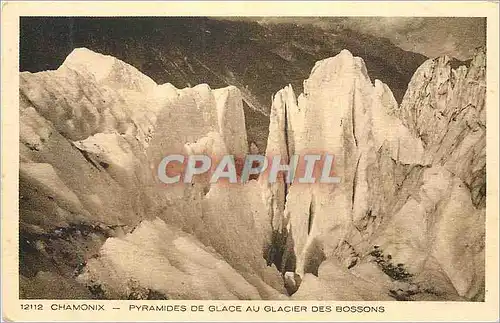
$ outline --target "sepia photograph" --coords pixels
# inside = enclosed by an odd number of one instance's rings
[[[351,315],[354,320],[395,314],[397,304],[426,304],[437,310],[443,306],[482,309],[484,315],[494,314],[491,304],[498,295],[498,254],[498,61],[498,48],[491,48],[491,23],[499,24],[487,15],[399,15],[394,12],[370,16],[353,10],[340,14],[282,14],[271,6],[267,15],[225,10],[186,15],[162,2],[157,16],[151,10],[124,11],[121,15],[94,14],[20,14],[8,28],[19,32],[7,53],[16,59],[15,82],[4,88],[7,73],[2,72],[2,134],[12,145],[2,139],[2,201],[13,205],[9,212],[2,205],[2,276],[13,288],[2,292],[15,299],[17,311],[34,319],[39,312],[80,321],[95,312],[121,313],[112,320],[129,320],[128,314],[193,313],[203,320],[252,320],[252,311],[259,320],[334,320],[335,315]],[[4,166],[8,154],[12,159],[8,172]]]
[[[456,301],[484,301],[484,252],[486,173],[485,52],[486,18],[349,17],[103,17],[21,17],[20,26],[19,284],[21,298],[108,299],[253,299]],[[296,167],[294,181],[278,175],[273,183],[263,171],[244,181],[209,180],[200,158],[196,167],[189,168],[190,156],[210,156],[212,169],[226,156],[248,161],[245,156],[281,157],[277,165],[300,164],[306,155],[334,155],[332,171],[340,178],[340,183],[300,182],[307,167]],[[174,154],[187,157],[164,165],[189,181],[167,184],[157,174],[163,157]],[[280,174],[292,173],[292,169],[279,169]],[[244,174],[235,166],[236,179]]]

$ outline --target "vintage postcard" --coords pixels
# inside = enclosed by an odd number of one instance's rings
[[[26,2],[2,1],[2,316],[4,321],[97,321],[102,322],[181,321],[499,321],[498,238],[499,2],[487,2],[243,2]]]

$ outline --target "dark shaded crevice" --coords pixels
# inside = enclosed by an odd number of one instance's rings
[[[357,221],[358,222],[354,225],[356,229],[360,232],[364,232],[368,227],[371,224],[373,224],[377,217],[376,215],[373,215],[373,211],[370,207],[370,209],[368,209],[363,217]]]
[[[356,89],[356,81],[354,81],[354,85],[352,97],[351,112],[352,129],[352,133],[356,147],[358,147],[358,141],[356,136],[356,132],[355,127],[356,129],[355,116],[355,105],[356,95],[355,97]]]
[[[39,145],[35,144],[27,143],[27,142],[23,144],[29,149],[33,151],[40,151],[40,149]]]
[[[99,163],[104,169],[108,169],[110,165],[108,163],[104,162],[99,162]]]
[[[295,272],[296,268],[296,257],[294,249],[295,245],[291,226],[290,228],[287,232],[286,240],[286,244],[284,249],[282,261],[281,273],[290,272]]]
[[[355,267],[358,263],[360,259],[359,254],[357,254],[353,247],[350,245],[349,245],[352,249],[350,262],[347,267],[347,269],[351,269]]]
[[[461,61],[453,57],[448,61],[448,66],[449,64],[451,68],[455,70],[459,68],[461,66],[465,66],[468,70],[472,62],[472,59],[464,60],[466,61]]]
[[[309,207],[308,225],[308,236],[310,233],[313,225],[315,210],[314,200],[312,198]]]
[[[292,296],[295,292],[297,292],[301,284],[302,280],[302,279],[299,275],[294,272],[293,273],[293,277],[292,275],[286,276],[284,276],[285,284],[285,288],[287,292],[288,296]]]
[[[290,157],[290,153],[289,142],[288,123],[288,107],[286,103],[284,105],[284,130],[285,144],[287,156],[287,159],[291,158]]]
[[[358,174],[358,170],[361,156],[359,156],[357,161],[353,178],[353,183],[351,205],[352,210],[354,209],[354,205],[356,192],[356,186]]]
[[[286,159],[289,164],[290,162],[290,150],[289,143],[288,122],[288,107],[286,103],[284,105],[284,135],[285,141]],[[284,187],[284,195],[285,203],[286,205],[286,200],[288,193],[289,186],[292,183],[288,184],[285,180]]]
[[[316,239],[314,239],[308,249],[306,255],[305,259],[304,272],[305,274],[310,273],[316,276],[318,276],[319,267],[324,260],[326,260],[326,256],[324,252],[323,247],[320,242]]]
[[[101,170],[95,162],[93,161],[88,152],[77,147],[75,144],[71,143],[73,147],[75,147],[89,163],[93,166],[99,171],[101,171]]]
[[[264,257],[266,260],[268,266],[275,265],[282,275],[286,272],[295,270],[295,257],[293,245],[294,245],[293,239],[290,231],[286,229],[286,223],[282,223],[282,230],[273,230],[270,244],[264,252]],[[284,137],[284,142],[286,154],[286,162],[289,163],[290,159],[289,134],[288,129],[288,108],[285,102],[284,109],[283,127]],[[290,184],[283,179],[277,179],[283,181],[282,183],[284,190],[284,205],[286,205],[286,199],[288,195]],[[271,219],[273,219],[275,215],[271,213]],[[309,225],[309,232],[312,224],[312,221]],[[271,212],[273,212],[273,208],[271,206]]]
[[[243,100],[243,107],[245,119],[245,125],[247,132],[247,137],[248,147],[250,147],[253,141],[257,147],[259,154],[265,154],[267,146],[267,140],[269,133],[269,127],[270,119],[267,117],[263,117],[262,113],[258,111],[253,109]]]
[[[289,296],[293,295],[297,291],[301,281],[299,276],[295,274],[296,266],[296,257],[294,249],[294,241],[291,228],[289,230],[283,229],[281,232],[277,230],[273,231],[272,236],[272,240],[268,247],[264,251],[264,259],[266,259],[267,265],[270,266],[274,265],[282,277],[284,286]],[[294,278],[292,282],[286,277],[293,273]]]
[[[270,266],[274,264],[280,273],[283,274],[287,271],[295,271],[295,262],[294,243],[291,231],[284,229],[280,230],[282,231],[274,230],[272,233],[271,243],[269,245],[264,251],[264,257],[268,266]]]
[[[356,266],[359,262],[361,257],[360,255],[353,246],[347,240],[343,240],[342,242],[336,250],[335,252],[336,256],[342,263],[348,269],[350,269]]]

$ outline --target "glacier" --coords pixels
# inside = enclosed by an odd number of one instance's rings
[[[263,175],[244,184],[211,183],[207,174],[195,175],[191,184],[164,185],[157,177],[157,167],[166,154],[207,155],[218,163],[228,154],[243,158],[256,149],[248,144],[241,92],[235,85],[213,90],[207,83],[179,90],[169,83],[158,84],[134,67],[115,58],[81,48],[75,49],[57,70],[33,73],[20,72],[20,169],[19,173],[20,287],[21,298],[186,299],[252,299],[483,301],[485,292],[484,251],[486,192],[485,51],[479,49],[469,67],[452,68],[448,57],[427,60],[415,73],[400,106],[387,85],[378,80],[371,81],[363,60],[344,50],[334,57],[317,62],[304,84],[304,91],[297,96],[289,84],[272,97],[266,157],[281,155],[283,163],[295,155],[327,153],[335,156],[335,172],[343,181],[337,185],[288,183],[282,178],[271,184]],[[58,288],[45,288],[57,280]]]

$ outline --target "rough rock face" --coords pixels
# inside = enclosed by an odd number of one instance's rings
[[[160,85],[125,62],[81,48],[73,51],[56,71],[20,74],[20,282],[21,298],[216,299],[288,299],[287,292],[294,299],[337,300],[484,300],[485,142],[485,53],[480,50],[469,66],[453,70],[445,57],[427,61],[418,69],[399,108],[389,87],[379,80],[371,81],[363,61],[346,50],[334,57],[317,62],[297,99],[291,84],[273,96],[266,156],[281,155],[281,163],[288,163],[292,155],[334,154],[333,175],[341,177],[341,184],[285,183],[283,176],[270,185],[264,175],[245,184],[210,183],[205,175],[196,175],[192,184],[163,185],[158,179],[157,166],[166,154],[207,154],[215,165],[225,153],[241,157],[258,151],[254,142],[249,145],[241,92],[234,86],[213,90],[205,84],[179,90],[169,83]],[[45,289],[56,280],[61,282],[56,291]],[[299,160],[298,178],[304,166]]]
[[[450,57],[442,57],[425,62],[416,72],[410,83],[400,109],[396,112],[412,132],[421,137],[427,150],[428,158],[432,163],[441,165],[454,174],[462,179],[470,189],[474,205],[485,208],[486,182],[486,113],[485,104],[486,82],[486,52],[480,48],[472,60],[469,67],[463,66],[453,70]]]
[[[74,277],[79,276],[80,292],[69,289],[59,297],[88,296],[87,284],[95,297],[121,298],[134,297],[135,290],[149,290],[169,298],[278,298],[285,292],[280,275],[267,266],[262,256],[262,249],[269,233],[260,221],[265,217],[252,209],[252,205],[264,215],[265,209],[257,185],[237,187],[239,199],[228,199],[232,189],[215,185],[209,186],[200,178],[195,178],[194,186],[181,184],[165,187],[156,179],[157,165],[168,153],[185,154],[204,152],[216,156],[228,153],[243,155],[248,151],[241,96],[234,86],[213,91],[206,84],[180,90],[169,84],[159,85],[133,67],[112,57],[100,55],[85,49],[75,49],[56,72],[21,73],[20,80],[20,164],[20,220],[21,288],[26,298],[39,296],[28,287],[34,285],[42,286],[55,275],[74,281]],[[189,294],[180,293],[180,282],[191,281]],[[159,276],[151,275],[151,270],[164,273]],[[168,275],[168,281],[160,283],[155,279],[161,280]],[[168,284],[177,278],[178,284]],[[165,245],[155,247],[161,240]],[[207,276],[214,279],[209,285]],[[158,241],[147,241],[146,236]],[[222,288],[227,283],[227,292]]]
[[[282,272],[292,270],[302,276],[302,283],[294,297],[309,299],[323,295],[328,299],[383,299],[388,295],[398,299],[482,299],[484,295],[484,187],[485,183],[484,52],[479,52],[468,69],[464,66],[453,72],[445,59],[428,60],[416,73],[410,84],[402,106],[398,107],[389,88],[377,79],[373,85],[367,74],[363,61],[344,50],[339,55],[316,63],[309,78],[304,83],[304,92],[297,100],[290,85],[278,92],[273,99],[267,154],[329,153],[335,156],[334,173],[343,180],[340,184],[326,185],[293,183],[289,186],[283,181],[263,187],[275,233],[283,236],[280,259],[270,259],[284,267]],[[368,295],[334,294],[323,286],[332,282],[351,281],[359,277],[360,289],[376,291]]]

